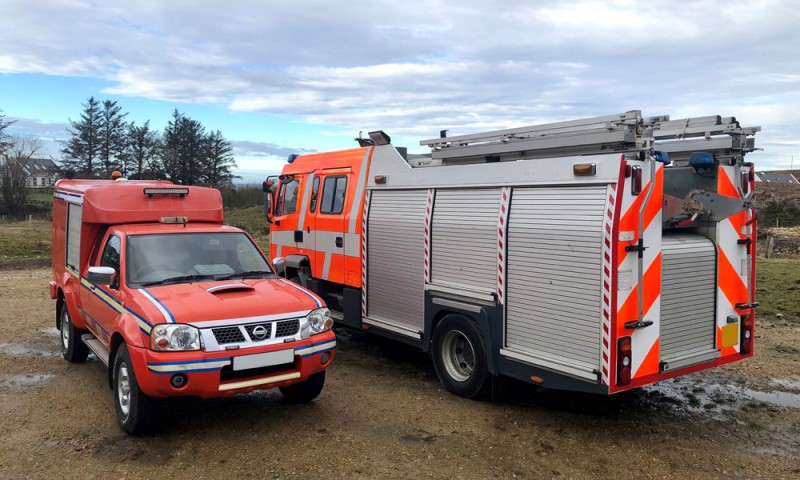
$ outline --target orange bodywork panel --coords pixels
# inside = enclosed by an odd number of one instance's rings
[[[349,150],[303,155],[284,167],[282,174],[283,181],[276,193],[276,212],[271,229],[271,256],[284,257],[290,255],[308,256],[312,277],[357,288],[361,288],[361,237],[362,231],[361,220],[369,168],[373,147],[364,147]]]

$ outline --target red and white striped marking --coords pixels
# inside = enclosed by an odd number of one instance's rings
[[[503,305],[505,296],[505,261],[507,249],[507,244],[506,240],[509,209],[511,194],[511,187],[503,187],[501,190],[501,198],[500,209],[498,219],[498,246],[497,269],[497,298],[498,304]]]
[[[368,233],[367,223],[370,201],[371,191],[366,191],[362,215],[361,246],[361,263],[362,283],[361,287],[362,291],[362,316],[367,316],[367,231]]]
[[[435,189],[428,189],[427,194],[424,230],[424,277],[425,283],[430,283],[431,279],[431,224],[433,209],[435,194]]]
[[[601,334],[602,342],[601,352],[602,356],[601,371],[603,384],[608,385],[609,381],[610,362],[612,302],[613,294],[612,279],[613,263],[613,234],[614,216],[616,201],[616,184],[609,184],[607,191],[606,211],[603,219],[602,276],[602,330]]]

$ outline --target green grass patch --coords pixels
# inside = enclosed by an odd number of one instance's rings
[[[757,262],[756,299],[760,304],[757,310],[757,317],[774,319],[778,314],[783,315],[782,319],[791,323],[800,324],[800,259],[765,259],[759,258]]]
[[[53,199],[53,192],[49,191],[29,190],[28,195],[28,200],[32,200],[48,202],[52,203]]]
[[[250,234],[263,250],[268,257],[269,253],[269,225],[264,214],[264,208],[261,206],[254,206],[254,207],[234,209],[226,209],[224,213],[224,223],[244,230]]]
[[[51,221],[35,220],[30,222],[24,221],[0,224],[0,268],[34,262],[40,262],[44,263],[51,258]]]

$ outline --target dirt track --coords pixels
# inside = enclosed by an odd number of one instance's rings
[[[755,359],[620,396],[604,397],[538,390],[521,384],[510,401],[500,404],[470,401],[450,395],[440,387],[428,358],[415,350],[355,332],[341,332],[338,357],[322,395],[312,405],[298,406],[285,403],[277,391],[212,401],[184,400],[172,403],[170,424],[163,434],[142,438],[128,437],[117,428],[104,369],[98,361],[72,366],[59,357],[57,333],[52,320],[54,304],[47,295],[48,270],[0,271],[0,450],[0,478],[419,478],[800,478],[800,327],[759,325]]]

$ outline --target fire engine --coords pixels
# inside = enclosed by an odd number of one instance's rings
[[[507,376],[555,389],[611,394],[753,356],[756,222],[753,200],[753,165],[745,161],[760,127],[743,128],[735,118],[715,116],[671,120],[669,116],[645,117],[637,110],[614,115],[458,136],[441,135],[419,143],[432,149],[429,155],[409,155],[380,130],[358,139],[360,148],[290,157],[273,189],[266,181],[272,256],[285,259],[288,278],[311,289],[328,302],[338,323],[396,339],[431,353],[438,378],[449,391],[467,397],[500,392]]]
[[[71,363],[84,362],[91,351],[108,369],[108,381],[113,390],[117,420],[124,431],[134,434],[159,429],[164,415],[163,399],[176,396],[218,397],[277,387],[290,402],[309,402],[319,395],[323,387],[326,369],[334,359],[335,341],[328,309],[317,295],[278,276],[283,264],[274,271],[252,239],[240,229],[224,226],[222,202],[219,190],[154,181],[59,180],[54,189],[51,296],[56,302],[56,325],[59,330],[63,357]]]

